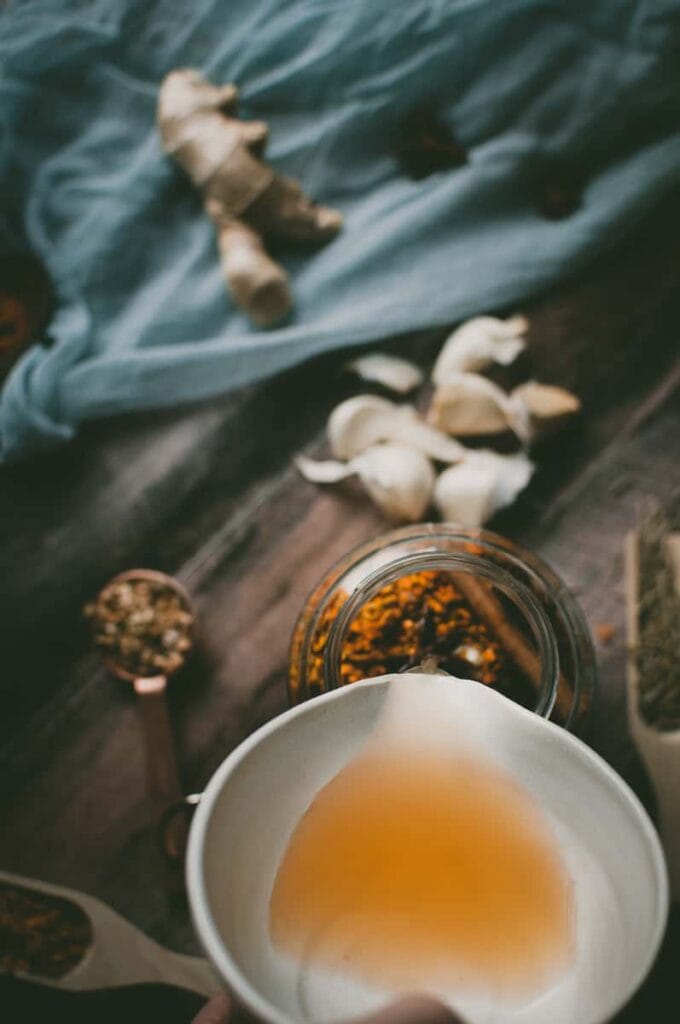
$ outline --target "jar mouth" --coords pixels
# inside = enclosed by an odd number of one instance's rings
[[[556,703],[560,673],[558,645],[549,618],[529,588],[509,572],[483,555],[449,551],[421,551],[396,556],[387,563],[368,573],[342,604],[329,631],[324,668],[324,681],[327,689],[335,689],[344,684],[340,674],[345,643],[348,633],[364,606],[375,598],[383,589],[412,574],[424,572],[445,572],[469,593],[471,588],[486,606],[491,604],[496,614],[499,598],[490,595],[497,591],[521,615],[533,639],[533,648],[524,647],[524,659],[532,659],[536,700],[532,710],[544,718],[549,718]],[[400,672],[414,666],[404,665]]]
[[[420,628],[428,597],[417,574],[431,555],[452,565],[454,559],[472,558],[474,570],[459,574],[459,580],[477,578],[477,598],[484,587],[491,590],[510,624],[520,631],[533,652],[537,669],[529,674],[517,669],[518,661],[505,643],[505,623],[497,616],[479,616],[470,608],[473,620],[483,627],[474,639],[478,649],[484,649],[482,636],[486,631],[487,653],[501,653],[497,664],[470,672],[470,662],[448,657],[439,658],[440,669],[458,677],[476,677],[481,685],[488,685],[568,730],[579,732],[597,697],[597,671],[593,641],[583,611],[562,578],[541,557],[509,539],[486,529],[465,527],[450,523],[426,523],[397,528],[362,542],[331,565],[307,597],[292,632],[289,659],[288,692],[292,706],[334,687],[412,667],[418,662],[410,656],[415,646],[419,655],[431,653],[430,642],[424,643]],[[385,629],[370,630],[368,650],[358,628],[350,629],[352,610],[366,601],[367,583],[374,589],[386,577],[380,573],[404,574],[407,556],[413,556],[414,579],[387,585],[399,599],[393,603],[395,617],[408,611],[404,628],[397,627],[397,640],[386,653],[382,641],[390,638]],[[466,603],[460,598],[444,604],[444,612],[434,616],[445,640],[450,639],[457,621],[457,607]],[[347,601],[352,601],[334,632],[334,658],[330,657],[331,630]],[[380,611],[375,598],[356,625],[362,627],[368,614]],[[344,661],[337,661],[344,634],[349,638]],[[481,574],[484,568],[495,575],[493,582]],[[463,628],[453,638],[468,639]],[[439,654],[444,648],[444,641],[438,645]]]

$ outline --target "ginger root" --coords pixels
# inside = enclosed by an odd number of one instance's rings
[[[179,69],[168,74],[162,83],[158,99],[157,122],[164,151],[179,164],[202,193],[205,208],[215,224],[222,267],[234,301],[259,325],[268,325],[282,318],[292,306],[287,273],[266,251],[263,239],[270,238],[322,244],[334,237],[343,222],[337,211],[313,203],[294,180],[278,175],[263,159],[268,133],[266,122],[242,121],[236,117],[238,90],[234,85],[214,86],[193,69]]]

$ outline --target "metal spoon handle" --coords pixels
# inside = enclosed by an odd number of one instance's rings
[[[167,680],[165,676],[134,679],[134,687],[138,698],[146,750],[148,782],[150,794],[160,802],[170,803],[179,799],[182,795],[177,766],[174,740],[166,700],[166,690]]]

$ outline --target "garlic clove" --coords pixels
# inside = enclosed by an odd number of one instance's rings
[[[347,368],[365,381],[377,383],[389,390],[399,394],[406,394],[414,390],[422,384],[424,377],[420,368],[413,363],[395,356],[382,353],[370,353],[354,360],[347,364]]]
[[[482,468],[486,467],[493,470],[495,477],[495,484],[493,497],[494,511],[512,504],[529,483],[535,470],[535,465],[523,450],[510,455],[502,455],[494,451],[480,450],[471,453],[473,462]]]
[[[506,456],[488,450],[470,451],[464,461],[445,470],[436,481],[434,491],[434,501],[444,520],[457,522],[467,526],[482,526],[497,510],[512,503],[529,482],[534,470],[534,465],[524,452]]]
[[[435,363],[432,373],[432,379],[435,384],[444,383],[450,374],[479,370],[494,362],[504,365],[512,363],[526,346],[522,336],[528,331],[528,322],[525,317],[517,316],[504,320],[483,315],[467,321],[454,331],[446,341]]]
[[[311,459],[305,456],[297,456],[294,461],[301,475],[310,482],[320,484],[330,484],[338,482],[356,473],[351,464],[333,460],[324,460],[320,461]]]
[[[317,484],[334,484],[354,475],[358,475],[369,497],[391,520],[415,522],[421,519],[431,499],[435,481],[435,473],[429,460],[422,452],[409,446],[396,443],[374,445],[346,463],[333,460],[317,461],[299,455],[295,460],[296,466],[305,479]]]
[[[338,458],[349,459],[385,438],[386,425],[396,407],[392,402],[377,396],[359,395],[342,402],[331,412],[327,427],[327,434],[332,452]]]
[[[511,394],[513,400],[522,404],[528,414],[531,438],[542,437],[561,425],[568,418],[578,413],[581,408],[581,403],[577,396],[565,389],[557,386],[549,385],[531,380],[515,388]]]
[[[413,447],[438,462],[449,463],[457,462],[465,455],[466,449],[458,442],[433,426],[425,422],[416,415],[415,410],[411,410],[411,415],[407,415],[404,409],[404,414],[394,422],[390,434],[389,440],[397,441]]]
[[[387,443],[372,447],[351,461],[368,494],[381,511],[392,520],[416,522],[422,519],[431,499],[435,481],[435,474],[429,459],[421,452],[409,446],[397,443]]]
[[[511,429],[522,441],[529,438],[529,415],[523,402],[508,394],[487,378],[474,373],[450,373],[434,392],[428,415],[429,422],[440,430],[455,436],[478,435],[499,433]]]
[[[493,509],[493,494],[495,479],[493,472],[489,469],[462,462],[445,470],[437,479],[434,489],[434,501],[444,521],[454,522],[466,526],[481,526],[491,516]]]
[[[433,459],[443,462],[454,462],[460,460],[466,452],[463,446],[420,418],[411,405],[399,405],[386,399],[368,395],[359,395],[344,401],[333,410],[328,422],[327,433],[332,452],[339,459],[350,459],[376,444],[383,442],[399,442],[413,447]]]

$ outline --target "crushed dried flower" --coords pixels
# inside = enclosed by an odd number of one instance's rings
[[[136,676],[145,677],[175,672],[182,664],[191,646],[194,618],[178,592],[166,584],[141,577],[115,581],[101,591],[96,600],[85,607],[84,614],[90,623],[93,643],[117,666]]]

